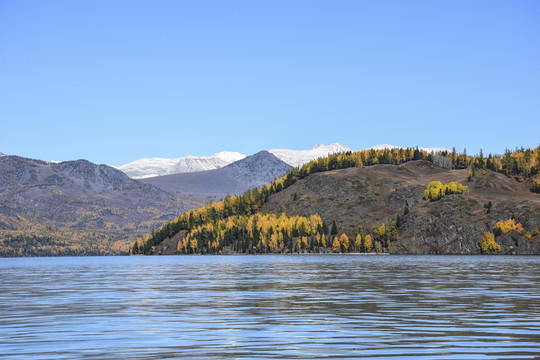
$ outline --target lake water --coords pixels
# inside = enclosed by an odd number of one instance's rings
[[[530,359],[540,357],[540,257],[462,256],[281,255],[233,256],[76,257],[0,259],[0,358],[13,359],[169,359],[182,358],[205,359],[239,358],[308,359],[365,358],[414,359]]]

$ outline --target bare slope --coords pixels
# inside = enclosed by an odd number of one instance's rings
[[[399,253],[458,253],[469,254],[478,252],[478,243],[484,232],[491,230],[497,221],[508,219],[512,214],[530,231],[540,223],[540,195],[530,193],[531,182],[519,183],[503,175],[491,172],[474,177],[471,182],[467,182],[467,170],[446,170],[424,161],[414,161],[399,166],[382,165],[360,168],[353,168],[313,174],[271,197],[262,209],[263,213],[284,210],[289,214],[295,213],[306,216],[317,212],[328,225],[335,220],[340,232],[344,230],[350,237],[354,235],[354,228],[360,224],[369,229],[399,214],[403,215],[406,207],[411,210],[405,217],[399,230],[399,241],[391,245],[391,251]],[[461,195],[448,195],[435,202],[422,201],[423,191],[428,183],[437,180],[446,183],[456,180],[470,187],[469,193]],[[512,234],[498,238],[503,248],[502,253],[538,253],[538,237],[528,240],[523,236]],[[490,201],[493,205],[491,213],[487,215],[484,205]],[[381,195],[375,195],[377,186]]]

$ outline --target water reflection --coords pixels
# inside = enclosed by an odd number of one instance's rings
[[[181,358],[212,359],[217,358],[427,358],[431,359],[464,358],[500,359],[540,357],[540,257],[298,255],[292,256],[264,256],[200,256],[1,259],[0,267],[0,356],[16,359],[41,358],[70,359],[74,358],[97,359],[109,358],[150,359]]]

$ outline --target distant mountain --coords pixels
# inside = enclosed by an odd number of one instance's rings
[[[118,169],[124,172],[130,177],[138,179],[168,175],[174,174],[195,172],[218,169],[243,159],[247,156],[237,152],[229,152],[223,151],[208,157],[203,157],[187,156],[176,159],[146,158],[135,161],[118,167]],[[273,149],[268,151],[276,156],[277,158],[294,167],[300,166],[310,161],[335,153],[351,151],[350,147],[337,143],[326,145],[318,145],[310,150]]]
[[[285,174],[292,167],[267,151],[262,151],[219,169],[197,172],[169,175],[157,177],[141,179],[141,181],[178,194],[188,194],[200,197],[205,197],[210,200],[218,200],[224,197],[228,194],[233,195],[240,194],[249,189],[254,187],[258,187],[270,183],[275,177],[279,177]]]
[[[0,156],[7,156],[5,154],[0,152]]]
[[[240,153],[223,151],[208,157],[202,157],[188,156],[175,159],[153,158],[145,158],[123,165],[117,168],[132,178],[145,178],[180,173],[185,173],[209,170],[220,168],[247,157]]]
[[[85,160],[55,163],[12,156],[1,156],[0,161],[0,256],[34,255],[103,254],[121,253],[127,251],[129,242],[183,212],[200,204],[187,198],[181,200],[176,196],[155,187],[130,178],[121,171],[106,165],[97,165]]]
[[[352,151],[352,149],[339,143],[333,143],[328,145],[317,145],[310,150],[300,150],[278,149],[269,150],[270,153],[274,154],[277,158],[294,167],[301,166],[311,161],[322,157],[326,157],[331,154],[343,152]]]
[[[377,145],[369,148],[366,150],[379,150],[390,149],[388,150],[396,149],[407,148],[405,147],[397,146],[386,144],[380,144],[382,145]],[[429,153],[434,152],[434,153],[446,151],[451,152],[448,149],[440,147],[435,147],[437,148],[419,148],[419,150],[426,151]]]
[[[124,172],[133,179],[140,179],[182,173],[198,172],[202,171],[218,169],[245,158],[247,156],[240,153],[223,151],[208,157],[204,157],[188,156],[175,159],[157,158],[144,158],[118,167],[118,169]],[[317,145],[309,150],[272,149],[268,151],[284,162],[294,167],[301,166],[311,161],[331,154],[345,152],[353,150],[349,147],[339,143],[334,143],[327,145]],[[403,147],[386,144],[383,144],[367,148],[376,150],[402,148]],[[419,148],[422,150],[433,152],[450,151],[447,149],[439,147],[440,148]]]

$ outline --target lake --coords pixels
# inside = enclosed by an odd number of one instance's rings
[[[169,359],[182,358],[205,359],[344,359],[348,358],[407,359],[530,359],[540,356],[540,256],[391,256],[357,255],[234,255],[228,256],[78,257],[0,259],[0,358],[19,359]]]

